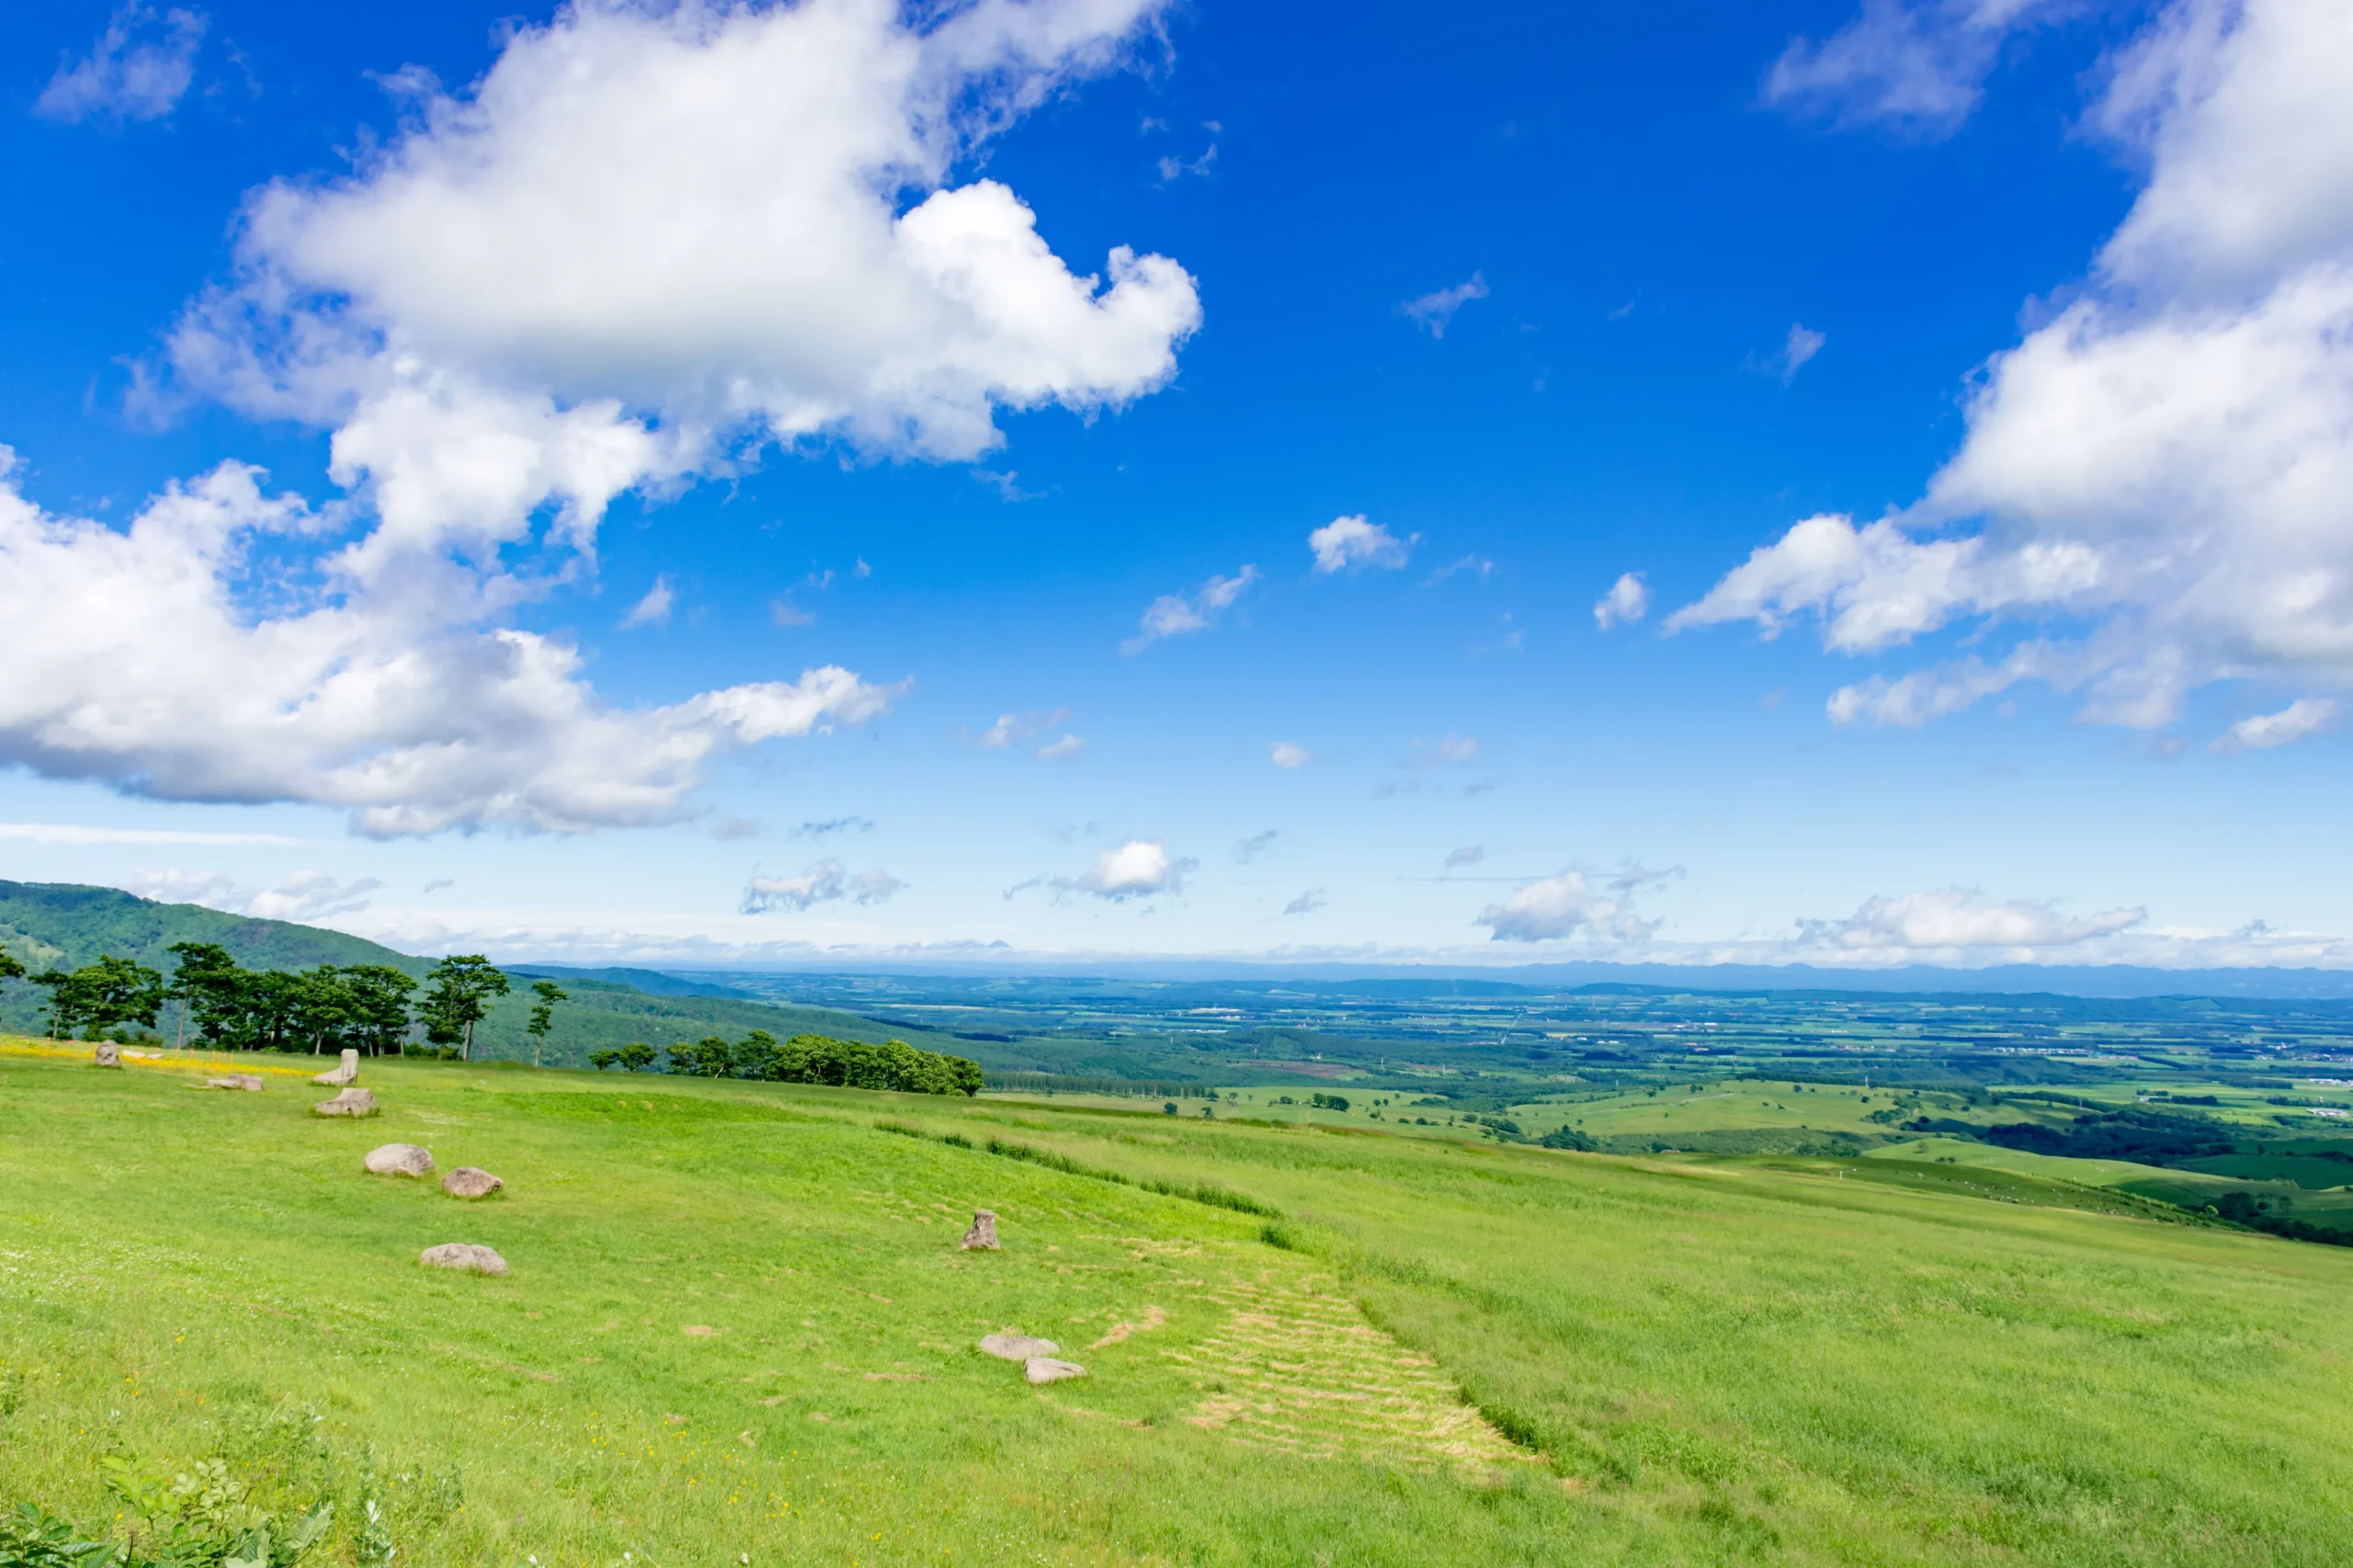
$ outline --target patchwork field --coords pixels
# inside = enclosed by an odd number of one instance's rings
[[[1902,1161],[1620,1158],[1400,1135],[1373,1124],[1318,1129],[755,1084],[392,1063],[367,1071],[385,1112],[356,1124],[309,1116],[322,1091],[280,1074],[259,1094],[202,1092],[175,1070],[0,1056],[0,1502],[35,1502],[93,1528],[121,1528],[101,1461],[114,1456],[169,1475],[218,1457],[281,1511],[336,1504],[322,1561],[433,1564],[781,1563],[2336,1563],[2352,1538],[2353,1253],[2061,1200],[2094,1189],[2015,1167],[1968,1177],[1924,1147]],[[498,1173],[506,1190],[470,1206],[427,1184],[361,1174],[361,1154],[395,1139]],[[1052,1337],[1090,1376],[1039,1389],[974,1343],[1002,1329]],[[420,1268],[419,1249],[450,1240],[495,1246],[513,1272],[492,1279]],[[975,1207],[999,1214],[1002,1253],[959,1250]]]

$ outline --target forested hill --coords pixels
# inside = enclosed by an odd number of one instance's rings
[[[303,969],[322,963],[389,965],[421,977],[432,964],[358,937],[281,921],[253,919],[188,903],[165,904],[114,889],[83,885],[0,881],[0,948],[37,971],[53,967],[78,968],[107,955],[131,960],[168,973],[175,965],[167,949],[182,941],[218,944],[247,969]]]
[[[525,964],[510,967],[513,993],[496,1001],[475,1033],[475,1055],[483,1060],[529,1059],[528,979],[550,975],[565,988],[569,999],[558,1008],[543,1058],[550,1065],[585,1065],[589,1051],[642,1040],[658,1048],[719,1032],[737,1040],[755,1028],[782,1038],[801,1031],[874,1043],[895,1038],[927,1050],[969,1055],[970,1048],[949,1036],[901,1024],[885,1025],[842,1010],[756,1001],[720,985],[634,970],[580,971]],[[100,886],[0,881],[0,947],[33,971],[79,968],[105,955],[131,959],[169,975],[176,966],[168,948],[183,940],[220,945],[245,968],[300,970],[320,965],[384,964],[422,979],[444,955],[411,956],[350,935],[291,923],[239,916],[192,904],[165,904]],[[0,1031],[39,1032],[45,996],[28,983],[0,985]]]

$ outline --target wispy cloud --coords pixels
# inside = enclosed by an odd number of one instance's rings
[[[322,870],[305,869],[273,888],[256,888],[241,883],[223,871],[188,873],[173,870],[138,873],[125,881],[127,891],[164,903],[193,903],[256,918],[289,921],[312,921],[360,912],[369,907],[369,895],[384,885],[374,878],[345,882]]]
[[[767,877],[756,874],[748,881],[740,908],[746,915],[779,911],[801,914],[821,903],[849,901],[864,905],[883,903],[907,884],[878,869],[853,873],[839,860],[828,859],[810,866],[796,877]]]
[[[210,20],[203,13],[176,7],[161,13],[136,2],[119,7],[87,57],[63,64],[35,102],[35,113],[69,123],[93,119],[152,120],[170,114],[192,85],[196,59]]]
[[[1327,906],[1326,889],[1317,888],[1302,892],[1286,905],[1282,913],[1288,916],[1312,914]]]
[[[1474,272],[1471,278],[1454,287],[1439,290],[1403,302],[1398,308],[1399,312],[1428,331],[1434,339],[1441,339],[1455,315],[1464,304],[1488,297],[1490,290],[1482,272]]]
[[[1034,755],[1040,760],[1054,761],[1074,759],[1083,754],[1087,744],[1084,738],[1074,734],[1066,733],[1036,748]]]
[[[624,629],[667,624],[676,604],[672,580],[665,574],[657,576],[650,589],[625,616],[620,623]]]
[[[2211,744],[2211,749],[2218,753],[2277,747],[2302,740],[2336,725],[2342,715],[2340,705],[2332,699],[2299,699],[2279,711],[2249,717],[2234,724]]]
[[[1278,741],[1269,747],[1269,760],[1277,767],[1292,770],[1300,769],[1313,759],[1313,753],[1306,747],[1296,743],[1288,741]]]
[[[1411,742],[1407,754],[1400,759],[1399,767],[1416,769],[1453,766],[1467,766],[1476,761],[1480,754],[1480,744],[1474,736],[1457,736],[1449,732],[1433,746],[1417,737]]]
[[[1232,855],[1236,862],[1246,864],[1271,846],[1279,835],[1279,830],[1267,829],[1239,841],[1233,846]]]
[[[1456,848],[1448,855],[1444,863],[1446,869],[1449,870],[1477,865],[1483,862],[1485,857],[1484,846],[1472,845]]]
[[[296,846],[310,841],[278,835],[167,829],[133,829],[51,824],[0,823],[0,840],[64,846],[157,845],[240,846]]]
[[[1438,570],[1423,582],[1425,586],[1435,585],[1465,572],[1473,573],[1483,581],[1492,574],[1495,565],[1493,561],[1472,554],[1466,554]]]
[[[1255,564],[1245,564],[1233,576],[1211,576],[1193,596],[1165,595],[1154,601],[1141,618],[1139,631],[1121,643],[1121,653],[1131,655],[1161,639],[1208,630],[1222,611],[1231,607],[1259,576]]]
[[[1801,369],[1819,354],[1826,344],[1826,334],[1793,323],[1788,333],[1782,348],[1771,362],[1771,367],[1785,385],[1790,382]]]
[[[858,814],[803,822],[791,831],[790,837],[816,839],[848,834],[864,834],[871,831],[875,825],[872,821]]]
[[[1594,604],[1593,613],[1597,626],[1605,632],[1620,624],[1640,621],[1646,615],[1650,601],[1649,593],[1641,574],[1630,572],[1620,575],[1604,596]]]

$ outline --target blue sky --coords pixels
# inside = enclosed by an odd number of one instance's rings
[[[880,0],[806,0],[798,7],[417,6],[359,17],[274,6],[47,6],[0,35],[0,174],[19,233],[1,262],[0,437],[18,458],[1,512],[0,875],[94,882],[509,957],[809,961],[972,954],[1898,962],[2352,963],[2338,721],[2353,640],[2353,21],[2318,0],[2143,6],[1995,0],[1589,9],[976,0],[913,17]]]

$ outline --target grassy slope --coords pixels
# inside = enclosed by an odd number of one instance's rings
[[[2338,1415],[2353,1387],[2353,1252],[1852,1180],[1807,1163],[1633,1161],[1396,1138],[753,1085],[387,1065],[369,1074],[390,1109],[372,1125],[306,1119],[306,1085],[251,1096],[189,1093],[166,1074],[0,1059],[0,1502],[31,1495],[99,1516],[92,1456],[117,1446],[186,1464],[256,1410],[313,1408],[334,1455],[283,1460],[348,1479],[365,1445],[392,1476],[455,1466],[468,1506],[438,1526],[416,1482],[388,1484],[407,1563],[718,1562],[2338,1562],[2353,1532],[2353,1445]],[[1297,1251],[1267,1245],[1245,1216],[872,1128],[878,1113],[980,1141],[993,1134],[1141,1177],[1216,1181],[1280,1206]],[[356,1174],[362,1150],[397,1137],[500,1172],[510,1194],[465,1210],[429,1189]],[[1016,1325],[1081,1347],[1159,1309],[1162,1323],[1078,1356],[1097,1375],[1042,1393],[968,1348],[979,1332]],[[1459,1419],[1359,1312],[1435,1362],[1546,1459],[1518,1460]],[[490,1242],[517,1266],[504,1281],[427,1274],[415,1249],[448,1238]],[[964,1256],[952,1244],[975,1201],[1006,1217],[1003,1256]],[[1390,1402],[1370,1423],[1349,1415],[1355,1388]]]

